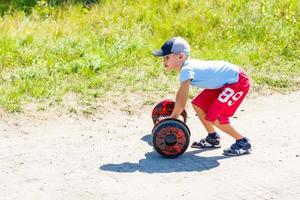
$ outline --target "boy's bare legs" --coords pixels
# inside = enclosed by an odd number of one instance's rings
[[[250,144],[248,139],[243,137],[240,133],[235,130],[230,124],[220,124],[218,120],[215,123],[205,120],[206,112],[199,107],[194,105],[193,106],[193,107],[198,115],[198,117],[208,132],[209,133],[213,133],[210,131],[213,131],[215,126],[218,128],[231,136],[236,139],[236,142],[227,149],[223,149],[223,154],[229,156],[236,156],[244,154],[247,154],[251,152],[251,144]],[[215,148],[221,146],[218,144],[217,146],[211,143],[212,142],[207,139],[208,138],[210,137],[206,137],[206,139],[202,139],[199,143],[195,143],[195,146],[193,143],[192,147],[197,148],[203,148],[208,146],[202,144],[206,144],[207,143],[201,141],[204,141],[208,142]]]
[[[214,125],[218,128],[224,132],[228,134],[237,140],[242,139],[243,137],[240,133],[235,130],[230,124],[220,124],[218,120],[214,123],[211,122],[206,120],[205,118],[206,114],[204,110],[203,110],[199,107],[192,104],[194,109],[196,112],[198,116],[198,117],[204,126],[208,133],[212,133],[215,132],[215,129],[213,125]]]
[[[200,108],[201,107],[195,106],[193,103],[192,105],[193,107],[196,112],[198,117],[203,125],[207,131],[208,133],[212,133],[216,132],[214,127],[210,121],[209,123],[206,119],[205,121],[205,115],[206,115],[205,111]]]
[[[198,141],[193,142],[191,146],[193,148],[217,148],[221,147],[220,142],[220,137],[217,133],[214,126],[213,127],[213,123],[209,122],[210,121],[205,120],[205,111],[196,106],[192,104],[197,113],[198,117],[207,131],[208,132],[208,136],[202,139],[198,142]]]

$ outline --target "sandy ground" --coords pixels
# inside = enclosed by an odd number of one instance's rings
[[[0,200],[20,199],[24,200],[47,199],[63,199],[114,200],[180,199],[220,199],[224,200],[259,199],[300,199],[300,91],[287,95],[275,95],[250,99],[243,103],[232,122],[234,126],[251,139],[253,147],[253,154],[237,157],[227,157],[222,155],[223,148],[227,148],[234,140],[222,132],[222,145],[221,149],[206,151],[189,148],[183,155],[176,159],[164,159],[154,151],[151,145],[151,134],[152,124],[150,116],[152,107],[145,107],[141,114],[131,115],[120,112],[96,115],[92,118],[79,118],[66,116],[38,117],[6,116],[0,120]],[[188,108],[189,118],[187,124],[190,128],[192,133],[192,140],[197,140],[206,135],[190,107]]]

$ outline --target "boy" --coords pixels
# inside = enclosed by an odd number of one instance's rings
[[[208,133],[207,137],[191,144],[193,148],[220,148],[220,137],[214,128],[216,127],[225,132],[234,138],[237,141],[227,149],[223,150],[225,155],[233,156],[251,153],[251,145],[249,141],[230,124],[229,119],[235,112],[248,92],[250,85],[249,79],[245,72],[236,65],[223,61],[203,61],[195,59],[189,59],[190,49],[188,42],[180,37],[173,37],[164,43],[161,49],[153,52],[153,55],[163,57],[163,63],[165,68],[169,70],[175,70],[179,72],[179,76],[180,86],[176,95],[176,102],[175,107],[170,117],[173,118],[179,118],[180,113],[182,112],[186,105],[190,85],[200,88],[205,88],[202,92],[192,100],[192,105],[204,127]]]

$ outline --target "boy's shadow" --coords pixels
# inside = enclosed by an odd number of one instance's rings
[[[229,158],[228,156],[219,156],[205,157],[195,155],[208,150],[197,150],[186,152],[180,156],[174,159],[167,159],[158,154],[156,151],[153,151],[145,154],[145,158],[138,161],[138,163],[134,163],[126,162],[118,164],[106,164],[102,165],[99,169],[104,171],[108,171],[124,173],[128,173],[137,171],[141,172],[150,173],[161,173],[182,172],[186,172],[210,170],[211,169],[219,166],[221,164],[217,161],[224,159]],[[145,135],[142,140],[146,142],[152,146],[152,139],[151,135]]]

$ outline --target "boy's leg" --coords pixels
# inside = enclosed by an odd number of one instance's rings
[[[232,125],[228,123],[229,124],[220,124],[218,120],[216,120],[214,124],[217,128],[221,130],[231,136],[236,140],[239,140],[243,138],[243,136],[237,131],[236,131]]]
[[[206,120],[205,119],[206,114],[204,110],[197,106],[193,104],[192,105],[193,107],[196,112],[198,117],[205,128],[207,130],[208,134],[211,133],[217,132],[216,131],[214,127],[211,122],[210,122]]]
[[[244,137],[237,131],[234,128],[230,123],[225,124],[221,124],[217,119],[214,123],[206,120],[205,117],[205,111],[201,109],[201,108],[194,105],[193,106],[194,108],[198,116],[198,117],[209,133],[210,130],[214,130],[214,126],[233,137],[236,141],[236,142],[227,149],[224,150],[224,154],[230,156],[235,156],[245,154],[247,154],[251,152],[251,145],[248,139]],[[210,137],[211,134],[208,134],[208,136],[200,141],[201,142],[194,142],[191,147],[198,148],[205,148],[209,147],[216,148],[220,147],[220,139],[219,135],[216,139]],[[216,145],[211,145],[215,142],[219,143]]]
[[[198,148],[219,148],[220,146],[220,137],[216,132],[215,128],[212,123],[204,119],[206,114],[205,111],[201,108],[193,104],[192,104],[194,109],[196,112],[198,117],[203,125],[207,131],[208,134],[207,137],[202,139],[198,142],[193,142],[191,147]]]
[[[210,133],[214,133],[215,131],[215,130],[214,126],[210,123],[207,122],[207,120],[205,120],[206,114],[210,107],[212,102],[218,97],[220,91],[214,90],[205,89],[192,100],[192,105],[198,116],[198,117],[207,131],[208,135]]]
[[[220,124],[220,123],[217,119],[214,123],[205,119],[206,115],[205,111],[199,107],[193,104],[192,105],[193,107],[196,112],[198,117],[207,131],[209,133],[207,134],[216,132],[215,128],[213,127],[215,126],[219,129],[233,137],[234,139],[238,140],[243,138],[243,136],[237,131],[234,128],[230,123],[224,124]]]
[[[228,105],[230,104],[230,106],[223,110],[218,119],[218,120],[215,121],[214,125],[221,130],[226,133],[233,137],[236,140],[234,144],[233,144],[228,148],[223,151],[225,155],[232,156],[236,156],[250,153],[251,151],[251,145],[249,139],[245,138],[241,133],[234,129],[234,127],[230,124],[229,119],[229,117],[233,116],[235,112],[238,108],[241,103],[248,92],[249,88],[249,84],[248,87],[243,88],[243,90],[239,91],[237,91],[233,97],[228,101]],[[236,96],[236,94],[243,94],[240,96]],[[235,102],[231,103],[230,103],[230,101],[234,101]]]
[[[236,142],[229,147],[230,148],[224,150],[224,154],[230,156],[236,156],[250,153],[251,151],[251,146],[250,141],[246,138],[240,133],[230,124],[229,119],[235,112],[243,100],[249,89],[249,87],[245,87],[243,90],[239,91],[235,91],[232,89],[227,87],[224,91],[233,91],[233,96],[226,101],[224,105],[230,105],[227,107],[228,106],[223,107],[222,112],[218,114],[217,120],[215,120],[213,124],[219,129],[233,137],[236,141]],[[209,110],[208,113],[205,118],[206,120],[211,118],[214,119],[213,115],[208,115],[210,114],[214,114],[214,112],[210,112],[213,110]],[[212,109],[219,107],[219,108],[223,106],[217,106],[219,103],[217,99],[213,104]],[[224,95],[223,91],[218,98],[222,95]]]

